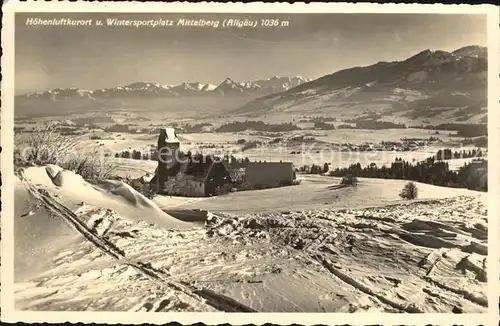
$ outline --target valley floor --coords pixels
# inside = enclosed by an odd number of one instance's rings
[[[177,207],[210,208],[204,225],[193,223],[178,230],[161,227],[153,223],[130,218],[90,199],[77,205],[71,203],[64,191],[25,179],[16,186],[16,278],[15,291],[16,309],[28,310],[188,311],[291,312],[485,312],[487,308],[486,258],[487,254],[487,214],[485,198],[473,192],[446,192],[450,198],[433,198],[431,188],[422,190],[422,200],[413,202],[392,201],[392,192],[375,197],[373,189],[392,189],[369,179],[360,184],[357,194],[337,192],[338,197],[322,195],[317,204],[311,199],[322,192],[328,194],[326,184],[318,178],[304,181],[303,185],[272,190],[236,193],[233,197],[186,201],[168,197],[155,199],[158,205],[168,208],[168,201],[177,201]],[[277,206],[271,208],[271,200],[259,207],[257,202],[268,195]],[[349,205],[341,205],[330,198],[350,199]],[[373,198],[362,205],[362,198],[370,193]],[[296,205],[290,205],[286,198],[296,198]],[[305,194],[301,203],[297,198],[299,193]],[[231,204],[238,209],[221,209]],[[33,214],[23,214],[27,209]],[[49,223],[49,230],[42,227]]]

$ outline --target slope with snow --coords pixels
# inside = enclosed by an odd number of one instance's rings
[[[488,305],[486,297],[487,231],[487,214],[484,199],[472,192],[448,193],[451,198],[432,199],[359,208],[352,202],[349,208],[337,208],[334,201],[330,207],[309,208],[296,206],[284,211],[280,206],[259,213],[242,210],[229,213],[206,213],[205,225],[186,228],[166,228],[152,220],[157,204],[141,197],[132,189],[116,187],[114,192],[84,183],[75,175],[52,166],[44,168],[30,168],[20,177],[16,191],[15,237],[27,247],[38,247],[43,254],[31,252],[16,244],[16,271],[15,300],[17,309],[55,311],[67,310],[144,311],[310,312],[485,312]],[[331,199],[347,189],[328,189],[326,179],[308,181],[321,185],[315,188],[303,187],[311,193],[327,193],[321,200]],[[350,193],[350,197],[364,197],[365,183],[358,186],[362,194]],[[422,187],[423,198],[432,197],[428,189]],[[31,215],[24,212],[27,202],[31,203]],[[50,220],[52,231],[44,230],[45,223]],[[38,265],[33,270],[29,262],[38,259]],[[255,196],[266,197],[265,191],[257,191]],[[253,204],[233,201],[232,206]],[[83,195],[86,201],[74,205]],[[140,216],[132,211],[140,206]],[[285,193],[294,186],[281,188]],[[169,224],[176,218],[168,217]],[[61,245],[53,246],[59,240]]]
[[[276,111],[294,113],[310,113],[334,114],[339,111],[351,111],[355,116],[368,108],[391,117],[395,114],[409,115],[413,119],[436,116],[451,110],[461,109],[465,114],[457,114],[451,118],[456,119],[467,117],[472,114],[486,116],[486,97],[487,65],[486,48],[470,46],[451,52],[425,50],[403,61],[387,62],[379,62],[370,66],[345,69],[302,84],[286,91],[265,96],[255,100],[234,111],[235,114],[256,115],[271,114]],[[429,112],[433,109],[439,109],[437,113]],[[445,122],[451,122],[448,116]]]
[[[81,176],[71,171],[65,170],[57,166],[49,166],[43,167],[36,167],[28,169],[22,173],[22,180],[28,185],[34,185],[38,190],[49,195],[48,199],[60,198],[63,202],[65,206],[74,207],[83,203],[88,203],[95,206],[102,207],[115,211],[125,217],[134,220],[142,219],[148,222],[157,224],[167,228],[190,228],[192,225],[180,221],[162,211],[158,206],[128,185],[120,181],[110,180],[104,180],[98,181],[94,184],[87,183]]]

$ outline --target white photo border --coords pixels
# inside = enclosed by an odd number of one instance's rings
[[[287,325],[292,323],[305,325],[320,324],[409,324],[416,325],[431,324],[448,325],[457,324],[472,325],[497,323],[499,315],[498,306],[500,293],[499,284],[499,230],[500,174],[499,170],[500,148],[498,144],[500,139],[499,76],[499,7],[492,5],[392,4],[362,3],[293,3],[205,3],[102,2],[27,2],[10,1],[3,5],[2,55],[1,118],[1,141],[2,149],[1,166],[2,172],[1,267],[1,317],[3,322],[24,322],[33,323],[42,322],[59,323],[64,322],[126,324],[157,324],[175,321],[182,324],[189,324],[200,322],[207,324],[259,324],[270,323]],[[489,140],[488,155],[490,160],[488,206],[489,219],[488,244],[489,249],[488,260],[488,292],[489,312],[484,314],[398,314],[364,313],[351,314],[341,313],[150,313],[128,312],[31,312],[14,310],[14,287],[13,263],[14,237],[13,218],[14,196],[12,189],[14,182],[13,166],[14,76],[14,37],[15,31],[14,16],[16,12],[75,12],[98,13],[251,13],[388,13],[477,14],[487,15],[488,59],[488,128]]]

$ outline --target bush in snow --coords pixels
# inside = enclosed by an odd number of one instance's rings
[[[27,139],[24,139],[19,136],[15,141],[16,145],[15,154],[16,164],[22,166],[56,164],[60,161],[61,157],[71,154],[78,142],[78,138],[72,137],[64,136],[56,130],[54,125],[49,124],[44,127],[38,128],[31,133]]]
[[[44,127],[39,128],[25,139],[20,137],[16,139],[16,147],[14,152],[15,166],[19,168],[30,166],[52,164],[57,165],[67,170],[73,171],[88,180],[105,179],[111,177],[117,166],[110,161],[111,156],[107,155],[96,148],[92,152],[79,153],[76,149],[79,139],[76,137],[62,135],[53,125],[49,124]]]
[[[95,180],[108,179],[112,177],[118,166],[110,161],[110,156],[102,155],[96,150],[92,152],[77,156],[70,156],[64,159],[59,160],[59,161],[55,163],[66,170],[73,171],[84,179],[87,180]]]
[[[416,184],[413,182],[408,182],[404,187],[399,194],[400,197],[404,199],[416,199],[418,195],[418,190]]]
[[[358,182],[357,177],[352,175],[353,174],[348,174],[344,176],[343,176],[341,181],[340,184],[345,185],[352,186],[356,186]]]

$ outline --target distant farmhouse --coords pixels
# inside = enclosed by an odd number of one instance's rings
[[[211,157],[205,157],[202,155],[188,156],[183,154],[180,150],[180,142],[173,128],[162,128],[158,140],[158,165],[154,176],[150,182],[150,186],[156,193],[192,197],[196,197],[211,196],[216,194],[218,188],[223,186],[232,182],[228,171],[222,162],[212,160]]]

